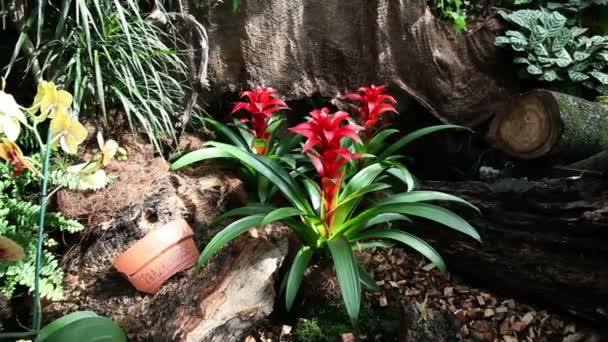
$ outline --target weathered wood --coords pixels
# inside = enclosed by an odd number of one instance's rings
[[[200,177],[170,174],[157,181],[142,202],[133,203],[113,220],[89,229],[81,241],[64,258],[64,268],[66,272],[65,300],[52,303],[44,308],[45,319],[50,320],[68,312],[79,310],[91,310],[114,320],[128,333],[130,340],[181,341],[228,341],[239,340],[252,326],[272,312],[275,296],[275,277],[287,253],[287,238],[281,233],[266,234],[259,238],[242,237],[227,247],[198,272],[193,268],[175,275],[154,295],[146,295],[135,290],[111,265],[114,259],[147,233],[176,218],[183,218],[190,222],[195,234],[196,243],[200,246],[214,233],[208,226],[211,220],[223,210],[231,194],[225,176],[210,174]]]
[[[378,1],[356,0],[316,0],[296,1],[290,0],[242,1],[238,11],[233,12],[229,1],[210,10],[200,0],[192,2],[192,14],[207,25],[210,44],[209,74],[213,93],[218,94],[258,85],[275,86],[286,99],[300,99],[318,93],[324,96],[333,97],[372,83],[389,83],[393,94],[403,98],[408,95],[414,98],[435,116],[445,122],[474,126],[503,110],[503,104],[515,93],[518,83],[507,54],[493,44],[495,38],[504,28],[498,19],[469,23],[469,32],[455,32],[452,21],[437,19],[425,0],[382,0]]]
[[[573,96],[551,91],[539,89],[523,95],[515,100],[511,108],[502,114],[494,117],[487,138],[494,145],[501,150],[513,156],[525,159],[532,159],[547,155],[553,155],[566,162],[573,162],[590,156],[608,148],[608,105],[596,102],[592,102]]]
[[[483,240],[482,245],[448,229],[425,222],[408,229],[429,240],[447,260],[449,270],[461,275],[480,286],[493,289],[500,293],[515,296],[601,324],[608,322],[608,270],[605,266],[608,259],[608,182],[590,178],[581,178],[576,180],[561,179],[537,181],[505,179],[490,184],[479,182],[425,182],[423,188],[451,193],[470,201],[481,209],[482,215],[473,214],[470,210],[450,206],[453,210],[460,213],[477,228]]]

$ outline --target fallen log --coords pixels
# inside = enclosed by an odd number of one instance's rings
[[[530,92],[521,96],[515,100],[510,109],[501,114],[494,117],[486,138],[497,148],[515,157],[526,159],[532,159],[548,155],[553,155],[566,162],[573,162],[583,159],[608,148],[608,105],[597,102],[590,102],[577,97],[551,91],[539,89]]]
[[[235,341],[243,338],[249,329],[272,312],[275,298],[275,277],[287,253],[288,245],[286,235],[276,231],[258,238],[247,236],[241,237],[222,251],[198,272],[192,268],[171,277],[154,296],[139,292],[112,266],[113,260],[149,232],[180,217],[189,222],[193,229],[197,245],[202,246],[214,233],[208,226],[212,219],[223,210],[226,202],[231,195],[225,176],[209,174],[202,177],[168,174],[156,181],[155,185],[146,190],[147,194],[141,201],[132,203],[112,220],[100,224],[88,230],[82,240],[63,258],[63,267],[66,273],[65,290],[65,300],[54,302],[44,307],[44,318],[49,321],[66,313],[78,310],[91,310],[112,319],[124,329],[131,341]]]
[[[446,259],[449,270],[480,286],[564,312],[600,324],[608,323],[608,270],[605,266],[608,259],[608,182],[593,178],[532,181],[505,179],[492,183],[475,182],[425,182],[424,189],[442,191],[460,196],[478,206],[482,210],[482,215],[473,214],[468,210],[456,207],[450,208],[463,215],[479,232],[483,240],[481,244],[443,227],[424,222],[407,229],[430,241]]]

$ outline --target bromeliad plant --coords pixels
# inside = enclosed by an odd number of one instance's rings
[[[234,120],[233,125],[237,132],[222,122],[209,118],[202,118],[203,122],[213,127],[226,141],[239,150],[265,156],[288,164],[295,168],[295,160],[297,156],[292,154],[293,150],[302,139],[297,135],[291,135],[281,139],[277,135],[285,120],[277,113],[288,108],[284,101],[280,100],[275,89],[268,87],[257,87],[252,91],[243,91],[240,95],[249,101],[236,102],[230,115],[236,115],[244,112],[248,115]],[[199,150],[188,153],[179,159],[172,165],[172,169],[176,170],[199,161],[216,158],[234,158],[233,156],[213,146],[207,146]],[[259,201],[263,203],[267,201],[271,194],[275,191],[274,186],[270,183],[253,168],[246,166],[242,171],[247,185],[255,185]]]
[[[270,181],[291,205],[278,208],[270,204],[253,204],[224,213],[216,221],[222,220],[227,217],[249,215],[235,221],[219,233],[207,244],[197,264],[199,268],[225,245],[250,229],[274,222],[279,222],[291,228],[303,243],[284,281],[286,307],[291,309],[305,273],[314,254],[325,252],[333,260],[344,303],[352,322],[356,324],[361,302],[362,284],[374,289],[377,285],[370,275],[358,264],[353,251],[368,246],[383,246],[386,239],[403,243],[419,252],[445,271],[445,264],[440,255],[423,240],[407,232],[394,229],[387,229],[383,226],[392,221],[402,221],[411,222],[410,216],[425,218],[439,223],[480,240],[478,233],[464,219],[450,211],[426,202],[435,200],[456,202],[475,208],[470,204],[456,196],[432,191],[412,191],[379,197],[371,196],[375,193],[382,195],[390,186],[382,181],[386,171],[394,168],[391,164],[375,160],[365,165],[352,161],[366,157],[348,146],[362,141],[358,133],[366,128],[349,122],[350,116],[345,112],[330,113],[327,109],[313,111],[307,122],[291,128],[291,132],[301,135],[307,139],[302,148],[314,166],[319,178],[315,181],[289,169],[278,160],[231,145],[217,142],[207,143],[218,154],[235,158]],[[345,165],[357,168],[351,177],[345,177]],[[381,198],[375,201],[368,201],[372,198]]]

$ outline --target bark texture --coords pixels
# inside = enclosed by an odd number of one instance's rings
[[[451,193],[470,201],[481,209],[482,215],[471,214],[470,210],[452,207],[454,211],[461,213],[479,232],[483,240],[481,244],[443,227],[426,224],[412,228],[421,236],[429,239],[447,260],[450,271],[463,275],[472,281],[500,292],[526,299],[600,324],[608,323],[608,270],[605,266],[608,252],[608,184],[597,179],[578,178],[535,181],[504,179],[491,184],[479,182],[428,182],[423,186],[427,189]]]
[[[532,159],[547,155],[554,155],[563,160],[573,162],[579,160],[608,149],[608,105],[596,102],[590,102],[577,97],[551,91],[539,89],[525,94],[515,101],[511,109],[503,114],[494,117],[487,139],[500,149],[514,156],[526,159]]]
[[[436,19],[426,1],[414,0],[345,1],[339,0],[310,0],[304,1],[270,0],[266,1],[242,1],[238,11],[234,14],[227,4],[209,10],[193,8],[192,12],[198,19],[208,23],[210,47],[209,73],[212,90],[218,94],[259,85],[273,86],[289,99],[308,97],[316,93],[330,97],[373,83],[390,83],[393,87],[392,93],[407,93],[418,101],[435,116],[445,122],[474,126],[500,111],[512,92],[515,73],[509,72],[510,61],[493,44],[496,33],[502,29],[498,20],[492,19],[471,25],[469,32],[455,33],[452,22]]]
[[[223,250],[198,273],[193,268],[175,275],[154,295],[147,295],[136,291],[112,266],[112,261],[148,232],[176,218],[182,217],[190,223],[195,233],[195,241],[200,246],[213,235],[208,226],[211,220],[222,211],[231,194],[228,178],[217,174],[208,174],[202,177],[179,176],[172,174],[158,180],[141,202],[133,203],[115,219],[88,231],[79,244],[64,257],[64,267],[67,274],[65,288],[66,300],[53,303],[44,308],[45,318],[50,320],[68,312],[79,310],[91,310],[114,320],[128,333],[130,340],[163,341],[229,341],[241,339],[248,329],[271,313],[275,297],[274,285],[275,277],[287,253],[288,245],[286,236],[276,232],[259,238],[242,237]]]

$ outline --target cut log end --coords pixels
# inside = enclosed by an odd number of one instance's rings
[[[492,122],[488,135],[488,140],[499,149],[513,156],[524,159],[533,159],[544,155],[551,151],[559,141],[563,131],[563,124],[560,114],[560,107],[551,92],[543,90],[535,90],[521,97],[505,114],[496,116]]]

